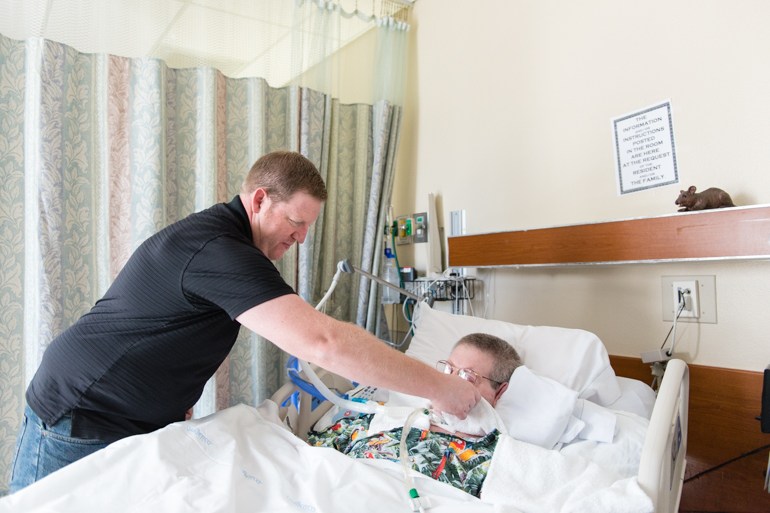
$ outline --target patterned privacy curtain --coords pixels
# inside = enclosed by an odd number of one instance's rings
[[[0,494],[5,493],[27,385],[52,339],[89,309],[105,291],[134,249],[146,238],[167,225],[216,202],[229,201],[238,191],[244,174],[259,156],[276,149],[299,150],[320,166],[331,196],[305,244],[278,262],[279,270],[307,301],[315,303],[328,287],[338,259],[372,263],[383,199],[388,203],[400,108],[385,99],[369,104],[343,104],[328,94],[296,85],[274,88],[261,78],[229,78],[211,67],[172,69],[159,59],[81,53],[69,46],[40,38],[19,41],[0,35],[0,334]],[[283,383],[285,355],[272,344],[243,329],[230,356],[206,388],[194,412],[200,416],[237,403],[258,404]],[[356,293],[357,281],[342,282],[328,313],[353,322],[361,303]]]
[[[300,285],[300,295],[319,300],[331,281],[340,260],[346,259],[354,266],[373,274],[381,275],[384,229],[390,205],[401,111],[405,92],[409,2],[380,0],[382,10],[379,17],[359,11],[359,3],[355,1],[355,10],[348,13],[343,6],[354,3],[323,0],[296,0],[292,57],[293,83],[307,93],[302,100],[302,152],[321,165],[330,193],[325,209],[324,220],[313,242],[300,248],[300,275],[309,279]],[[326,311],[335,317],[352,321],[379,335],[384,322],[380,286],[358,275],[348,275],[337,284],[336,293],[327,304]],[[372,48],[369,58],[353,68],[337,57],[341,53],[339,45],[350,28],[343,22],[350,19],[374,21],[374,27],[366,33]],[[325,141],[316,139],[324,133]],[[360,85],[351,89],[350,82]]]

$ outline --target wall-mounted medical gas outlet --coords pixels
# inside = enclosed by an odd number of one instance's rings
[[[413,240],[413,221],[411,217],[407,216],[400,216],[396,218],[396,244],[410,244]]]
[[[662,305],[662,316],[664,321],[673,321],[677,312],[679,316],[677,322],[717,323],[715,283],[715,275],[695,275],[693,276],[665,276],[661,277]],[[684,308],[679,312],[680,306],[680,296],[684,303]]]
[[[428,240],[428,221],[426,212],[422,212],[413,214],[414,226],[414,243],[426,243]]]

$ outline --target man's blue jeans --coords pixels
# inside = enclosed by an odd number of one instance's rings
[[[44,423],[31,408],[27,405],[18,438],[9,486],[10,493],[14,493],[51,473],[108,445],[100,440],[79,439],[71,437],[71,416],[67,415],[63,417],[53,425],[49,426]]]

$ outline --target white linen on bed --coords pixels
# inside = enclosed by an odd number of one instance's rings
[[[615,416],[613,412],[595,403],[578,398],[578,393],[556,381],[537,374],[526,366],[520,366],[513,372],[507,389],[496,404],[495,408],[510,435],[519,440],[540,446],[546,449],[556,448],[577,438],[606,442],[612,442],[615,426]]]
[[[616,424],[615,432],[612,443],[608,444],[595,441],[581,440],[562,446],[560,452],[571,457],[579,457],[593,462],[600,466],[613,469],[617,475],[623,478],[637,476],[639,469],[640,459],[649,423],[649,419],[627,412],[615,410]]]
[[[509,506],[528,513],[574,513],[597,512],[628,513],[652,513],[654,508],[651,500],[639,486],[635,476],[638,469],[639,456],[648,422],[644,418],[623,412],[617,412],[620,420],[618,424],[621,428],[612,444],[589,441],[580,441],[564,447],[561,451],[549,450],[508,437],[501,437],[481,492],[481,499],[502,508]]]
[[[549,449],[556,447],[567,430],[578,399],[578,393],[551,379],[539,376],[525,366],[520,366],[513,372],[507,389],[500,398],[495,407],[507,428],[508,434],[517,439]],[[579,427],[567,441],[571,441],[583,427],[582,421]]]
[[[580,419],[583,424],[583,428],[578,432],[577,437],[586,440],[594,440],[600,442],[608,443],[612,442],[615,430],[616,420],[615,414],[611,411],[592,402],[581,399],[577,401],[573,413],[573,417]]]
[[[244,405],[232,407],[203,419],[174,424],[153,433],[126,438],[51,475],[12,496],[0,499],[0,513],[103,513],[261,512],[312,512],[409,511],[401,466],[384,460],[355,460],[332,449],[311,447],[288,431],[279,421],[275,404],[267,400],[258,410]],[[432,502],[432,513],[521,513],[595,511],[618,513],[651,511],[633,476],[638,463],[646,419],[624,413],[613,445],[582,441],[567,445],[561,452],[549,451],[502,435],[479,500],[453,487],[413,472],[419,494]],[[510,482],[517,476],[526,481],[517,484]]]
[[[126,438],[60,470],[13,495],[0,499],[0,513],[180,513],[301,512],[358,513],[362,510],[390,512],[410,511],[401,466],[388,461],[386,466],[353,459],[332,449],[311,447],[288,431],[280,422],[274,402],[267,401],[258,409],[246,406],[235,406],[199,420],[173,424],[150,434]],[[429,511],[437,513],[492,512],[494,508],[455,488],[415,473],[418,477],[418,489],[436,505]]]
[[[625,411],[650,419],[656,399],[656,393],[650,386],[643,382],[635,379],[618,376],[616,378],[621,390],[621,396],[611,404],[607,405],[609,409]]]

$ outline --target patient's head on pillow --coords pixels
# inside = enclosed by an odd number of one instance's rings
[[[455,344],[447,360],[440,360],[437,364],[437,368],[446,373],[456,373],[461,377],[475,384],[482,395],[493,407],[506,389],[513,371],[523,363],[515,349],[506,341],[496,336],[484,333],[471,333],[460,338]]]

